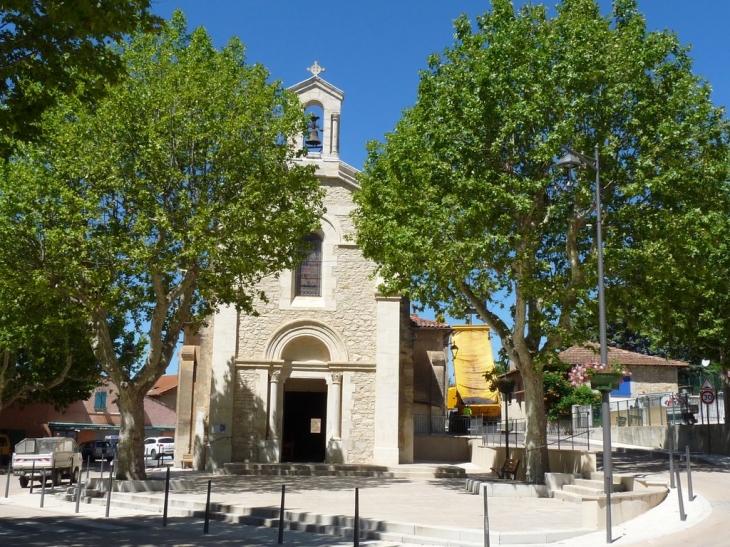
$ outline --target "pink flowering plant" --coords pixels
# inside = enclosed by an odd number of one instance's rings
[[[568,378],[572,386],[577,387],[583,386],[589,383],[591,378],[597,373],[619,373],[623,376],[631,376],[631,372],[626,369],[626,367],[617,361],[615,361],[608,365],[604,365],[596,362],[589,362],[574,365],[568,373]]]

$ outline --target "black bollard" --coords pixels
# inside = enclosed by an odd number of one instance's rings
[[[679,468],[676,471],[677,487],[677,491],[679,504],[680,516],[681,521],[686,521],[687,516],[686,515],[684,508],[682,492],[681,480]]]
[[[669,436],[669,464],[670,484],[670,488],[672,489],[676,488],[675,481],[674,465],[673,450],[674,446],[673,437],[673,431],[671,427],[669,429],[670,438]]]
[[[114,474],[113,471],[115,467],[115,460],[112,460],[109,470],[109,478],[108,485],[106,506],[105,517],[108,518],[110,513],[110,509],[111,497],[113,485],[113,478]]]
[[[43,508],[44,506],[45,489],[46,485],[46,479],[45,470],[46,469],[42,470],[42,486],[40,502],[40,507]]]
[[[8,468],[6,481],[5,494],[5,498],[8,498],[9,494],[9,490],[10,476],[12,472],[12,454],[11,457],[9,464],[8,462]]]
[[[487,484],[483,484],[482,488],[484,492],[483,498],[483,502],[484,524],[484,547],[490,547],[489,527],[488,506]]]
[[[207,497],[205,510],[204,527],[203,533],[208,533],[209,529],[210,507],[211,484],[211,480],[209,480],[208,483]]]
[[[285,484],[282,484],[281,497],[280,513],[279,517],[278,538],[277,544],[283,544],[284,542],[283,536],[284,526],[285,497]]]
[[[170,471],[169,466],[167,469],[165,483],[164,505],[163,508],[163,527],[167,527],[168,505],[169,493]]]
[[[688,445],[686,448],[686,462],[688,485],[688,498],[690,502],[694,500],[692,480],[691,474],[691,470],[690,451]]]
[[[359,524],[359,490],[357,487],[355,490],[355,505],[354,528],[353,532],[354,538],[354,547],[359,547],[359,537],[360,533]]]
[[[78,484],[77,482],[76,496],[75,513],[79,513],[80,495],[82,487],[82,485],[80,481]]]
[[[32,468],[30,480],[30,492],[32,495],[33,491],[33,483],[35,471],[35,466],[36,462],[34,459],[32,463]]]

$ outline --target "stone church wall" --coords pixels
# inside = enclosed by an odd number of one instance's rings
[[[375,437],[375,374],[367,372],[350,373],[350,395],[349,400],[352,406],[343,413],[343,447],[347,456],[346,463],[358,464],[371,463],[374,455]]]
[[[406,298],[402,298],[400,314],[400,380],[399,413],[399,437],[398,441],[400,452],[400,463],[413,463],[413,437],[414,433],[413,418],[414,369],[413,364],[413,333],[410,321],[410,301]]]
[[[265,438],[266,422],[266,410],[265,403],[256,392],[256,388],[260,371],[243,369],[236,372],[236,381],[234,394],[232,440],[232,460],[237,462],[258,461],[258,442]]]
[[[241,316],[239,323],[239,338],[238,359],[252,358],[257,359],[263,358],[266,343],[272,333],[286,323],[299,319],[312,319],[326,324],[336,331],[345,342],[350,361],[375,361],[375,327],[376,305],[374,298],[376,287],[371,276],[374,270],[374,263],[363,258],[359,249],[349,242],[342,241],[334,247],[334,259],[336,263],[333,267],[335,310],[313,307],[280,309],[279,300],[283,291],[280,279],[274,276],[267,277],[258,284],[257,289],[263,290],[269,300],[268,304],[257,300],[255,307],[260,317]],[[350,209],[352,205],[351,190],[328,183],[325,205],[329,207]],[[335,215],[344,231],[343,236],[353,233],[352,222],[347,214]]]

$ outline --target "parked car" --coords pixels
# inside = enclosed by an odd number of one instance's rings
[[[54,485],[59,485],[64,478],[68,478],[71,484],[78,482],[82,463],[81,455],[75,441],[70,438],[56,437],[58,438],[27,438],[16,445],[12,464],[13,474],[19,477],[20,486],[25,489],[32,480],[42,481],[46,478],[50,478]]]
[[[174,454],[174,439],[171,437],[153,437],[151,438],[146,438],[144,442],[144,456],[159,459],[167,455],[168,455],[172,458]]]
[[[94,440],[96,441],[88,441],[80,444],[79,447],[83,459],[87,460],[88,457],[92,462],[98,459],[105,459],[110,462],[114,457],[114,448],[110,442],[106,441]]]

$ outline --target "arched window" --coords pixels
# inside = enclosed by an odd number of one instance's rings
[[[322,240],[317,234],[311,234],[304,239],[309,243],[308,254],[296,270],[296,284],[295,295],[309,297],[321,297],[322,273]]]

